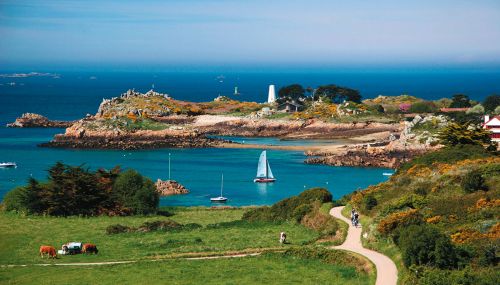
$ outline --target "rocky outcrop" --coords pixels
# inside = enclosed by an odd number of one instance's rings
[[[204,116],[199,116],[194,123],[201,132],[211,134],[233,136],[249,136],[272,137],[276,136],[286,138],[317,138],[328,139],[347,138],[355,136],[359,136],[382,132],[398,132],[402,129],[402,125],[398,124],[364,123],[330,123],[315,119],[307,120],[279,120],[241,118],[229,117],[225,120],[223,116],[217,116],[222,118],[217,120],[211,116],[206,115]]]
[[[170,180],[162,181],[159,178],[155,184],[157,191],[158,192],[160,196],[167,196],[185,194],[189,193],[188,189],[187,189],[182,185],[176,181],[174,180]]]
[[[17,118],[14,122],[6,125],[7,127],[16,128],[34,128],[38,127],[51,128],[66,128],[72,125],[75,121],[56,121],[50,120],[44,116],[38,114],[32,113],[24,113],[21,117]]]

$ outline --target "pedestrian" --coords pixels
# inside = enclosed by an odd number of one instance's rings
[[[359,222],[359,214],[356,212],[354,215],[354,226],[357,227]]]
[[[286,243],[286,234],[285,232],[281,232],[280,235],[280,243],[282,244]]]
[[[354,207],[351,211],[351,222],[354,227],[354,225],[356,211]]]

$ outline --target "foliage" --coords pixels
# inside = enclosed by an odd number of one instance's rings
[[[471,269],[470,267],[463,270],[443,270],[431,268],[419,268],[419,278],[418,285],[447,285],[452,284],[475,285],[497,285],[500,278],[500,273],[494,269],[489,269],[477,268]]]
[[[350,88],[338,86],[333,84],[323,85],[318,87],[314,93],[315,99],[320,97],[324,97],[330,99],[334,103],[339,104],[345,101],[350,101],[358,103],[361,103],[361,96],[358,90],[355,90]]]
[[[411,113],[433,113],[437,111],[438,109],[434,103],[432,102],[427,102],[421,101],[423,102],[417,102],[411,105],[408,111]]]
[[[370,210],[376,206],[377,206],[378,203],[376,198],[375,198],[373,194],[369,194],[365,196],[364,195],[362,202],[363,207],[367,210],[369,211]]]
[[[500,107],[500,95],[491,95],[487,97],[486,97],[483,102],[482,104],[484,107],[484,111],[488,113],[491,113],[495,111],[496,109],[496,108]]]
[[[415,209],[412,209],[405,211],[391,214],[385,218],[380,221],[377,227],[378,232],[379,232],[383,235],[388,235],[394,232],[397,228],[402,227],[406,227],[410,225],[422,223],[422,217],[420,213]]]
[[[447,146],[453,146],[461,144],[484,145],[489,145],[491,142],[490,131],[484,129],[480,126],[475,125],[471,124],[460,124],[453,122],[443,128],[439,134],[440,143]]]
[[[299,84],[293,84],[291,85],[285,86],[279,89],[278,94],[278,103],[283,103],[289,101],[296,101],[305,97],[305,89]]]
[[[330,204],[332,201],[332,195],[324,188],[313,188],[305,191],[298,195],[280,201],[269,207],[263,207],[252,209],[244,214],[242,220],[252,222],[280,222],[291,221],[300,223],[309,228],[319,232],[321,236],[334,235],[339,228],[337,223],[334,218],[329,215],[322,212],[322,205],[326,203]]]
[[[427,153],[415,158],[412,160],[404,164],[398,169],[398,173],[403,172],[407,170],[416,165],[422,165],[429,166],[435,163],[453,163],[459,161],[468,159],[483,158],[492,156],[492,154],[487,152],[483,147],[476,145],[456,145],[454,146],[446,147],[441,149],[437,151]]]
[[[465,175],[461,183],[461,187],[463,188],[465,192],[470,193],[475,192],[481,190],[487,190],[488,188],[486,187],[484,178],[482,177],[482,173],[478,170],[472,170]]]
[[[500,106],[498,106],[494,109],[493,113],[498,115],[499,113],[500,115]]]
[[[128,170],[119,174],[113,186],[113,193],[112,197],[121,205],[137,214],[146,214],[153,213],[157,210],[159,202],[159,195],[153,182],[149,179],[144,177],[134,170]]]
[[[156,211],[158,206],[158,195],[152,181],[133,171],[120,172],[119,166],[109,171],[102,169],[93,172],[82,166],[71,166],[58,162],[49,169],[48,182],[41,183],[31,177],[26,186],[17,188],[6,195],[5,205],[7,210],[23,211],[34,214],[44,214],[58,216],[64,216],[79,215],[90,216],[104,214],[151,213]]]
[[[411,225],[400,230],[400,234],[397,243],[401,249],[403,256],[403,260],[406,266],[417,265],[428,265],[443,269],[446,268],[454,268],[457,264],[457,258],[455,249],[448,237],[435,228],[426,224],[420,225]]]
[[[405,113],[409,111],[412,105],[408,103],[401,103],[399,106],[399,111],[403,112]]]
[[[455,94],[454,96],[453,94],[451,105],[450,103],[450,108],[463,108],[470,107],[471,105],[470,100],[468,96],[463,94]]]
[[[478,104],[474,106],[465,112],[467,113],[465,114],[484,114],[485,112],[485,108],[480,104]]]
[[[300,248],[291,248],[286,250],[283,254],[285,256],[291,256],[310,260],[314,259],[318,259],[326,263],[333,264],[338,264],[355,267],[357,271],[363,272],[367,272],[370,267],[365,260],[355,256],[343,251],[330,250],[323,248],[317,248],[302,247]]]

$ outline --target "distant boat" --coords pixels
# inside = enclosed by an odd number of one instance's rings
[[[18,165],[14,162],[3,162],[1,163],[0,164],[0,168],[16,168],[17,166]]]
[[[390,173],[384,172],[383,175],[386,176],[392,176],[393,174],[394,173]]]
[[[223,203],[227,201],[228,199],[225,197],[223,197],[223,175],[222,173],[221,184],[221,188],[220,195],[219,197],[211,198],[210,197],[211,202],[216,202]]]
[[[239,91],[238,93],[238,88],[237,85],[234,89],[234,95],[240,95]]]
[[[257,174],[255,180],[254,178],[254,182],[259,183],[265,183],[272,182],[276,181],[271,170],[269,163],[267,159],[267,152],[263,151],[260,156],[258,164]]]

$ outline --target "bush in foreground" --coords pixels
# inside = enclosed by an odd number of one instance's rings
[[[151,180],[132,170],[123,172],[117,167],[109,171],[101,169],[94,172],[81,166],[71,166],[58,162],[48,170],[49,174],[47,182],[40,182],[30,177],[27,186],[18,187],[7,193],[4,202],[5,209],[36,214],[44,214],[56,216],[68,216],[75,215],[92,216],[104,214],[112,215],[143,214],[154,213],[158,210],[159,197]]]

